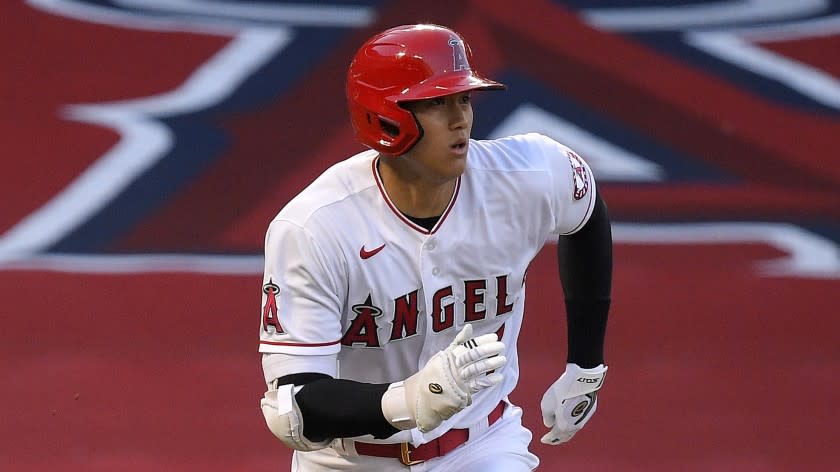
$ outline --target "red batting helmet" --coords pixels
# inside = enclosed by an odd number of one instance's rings
[[[361,47],[354,57],[348,72],[346,89],[351,120],[358,141],[384,154],[397,155],[405,153],[421,138],[423,132],[412,113],[399,105],[404,102],[426,99],[472,90],[504,89],[505,85],[480,77],[472,68],[472,54],[470,48],[459,34],[442,26],[422,24],[395,27],[374,36]]]

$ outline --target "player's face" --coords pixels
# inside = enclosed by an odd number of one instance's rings
[[[423,136],[406,156],[408,161],[418,168],[417,170],[432,180],[444,181],[453,179],[461,175],[465,168],[469,141],[473,119],[470,92],[463,92],[436,98],[407,103],[406,107],[413,112],[424,132]]]

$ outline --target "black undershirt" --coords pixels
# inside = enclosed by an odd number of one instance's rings
[[[414,223],[424,228],[430,232],[440,218],[440,215],[431,217],[421,218],[414,217],[403,213],[404,217],[405,216]]]

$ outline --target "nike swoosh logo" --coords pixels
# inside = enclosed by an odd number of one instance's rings
[[[374,249],[369,251],[365,250],[364,244],[361,248],[359,254],[361,258],[362,259],[367,259],[373,256],[382,250],[385,246],[384,242],[382,245]]]

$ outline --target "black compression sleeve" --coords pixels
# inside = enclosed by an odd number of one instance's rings
[[[314,442],[318,442],[328,438],[349,437],[370,434],[377,438],[386,438],[399,431],[384,418],[381,408],[381,399],[390,384],[372,384],[331,378],[323,374],[305,373],[281,377],[278,384],[292,383],[297,386],[304,385],[295,397],[303,418],[305,437]]]
[[[610,223],[606,205],[598,193],[593,213],[585,226],[577,232],[568,236],[561,236],[558,241],[558,258],[559,270],[565,296],[568,330],[568,362],[577,364],[583,368],[595,367],[604,362],[604,341],[611,298],[612,266],[612,240]]]

